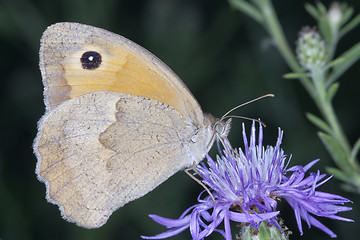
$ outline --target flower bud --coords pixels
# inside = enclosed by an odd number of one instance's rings
[[[315,69],[323,68],[326,63],[326,51],[325,42],[315,28],[311,28],[307,26],[302,29],[299,33],[299,37],[297,41],[297,46],[296,51],[298,59],[301,64],[305,70],[311,71]]]
[[[333,31],[338,29],[339,28],[339,24],[341,20],[342,16],[342,11],[339,3],[337,2],[333,2],[331,5],[327,14],[327,18],[331,27],[333,30]]]

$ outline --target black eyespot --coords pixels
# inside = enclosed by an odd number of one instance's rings
[[[98,68],[101,64],[102,60],[101,56],[98,52],[92,51],[88,51],[84,53],[83,52],[82,58],[81,56],[80,60],[82,64],[83,69],[93,70],[94,69]]]

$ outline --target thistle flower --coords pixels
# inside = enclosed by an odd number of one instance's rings
[[[351,210],[351,207],[339,206],[351,200],[332,194],[318,191],[315,189],[328,181],[331,177],[324,179],[325,175],[317,171],[304,176],[308,170],[319,160],[314,160],[303,167],[299,165],[287,168],[291,158],[286,162],[287,156],[280,147],[284,133],[279,128],[276,146],[263,147],[263,129],[260,124],[258,137],[256,145],[255,124],[253,122],[249,143],[243,126],[243,133],[244,149],[234,150],[227,148],[221,157],[217,156],[217,163],[210,156],[206,156],[208,165],[202,163],[195,168],[202,178],[202,182],[210,189],[211,195],[207,195],[204,190],[197,199],[198,203],[189,208],[177,219],[170,219],[154,215],[149,215],[153,220],[167,227],[168,231],[152,237],[141,236],[145,239],[161,239],[173,236],[189,228],[193,239],[203,239],[215,231],[221,233],[226,240],[233,239],[230,227],[230,221],[251,225],[252,227],[259,228],[261,222],[265,222],[283,231],[277,220],[278,213],[277,208],[277,202],[280,198],[284,198],[294,210],[296,220],[301,235],[303,234],[301,218],[309,225],[317,227],[332,237],[337,237],[332,231],[317,220],[313,215],[351,222],[352,220],[335,215],[340,212]],[[224,230],[217,229],[222,222],[224,226]]]

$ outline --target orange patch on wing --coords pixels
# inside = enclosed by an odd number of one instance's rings
[[[75,52],[71,57],[69,56],[62,64],[64,68],[64,77],[67,83],[71,88],[69,95],[71,99],[91,92],[102,91],[109,91],[118,92],[151,98],[165,103],[175,108],[181,112],[180,101],[181,98],[170,83],[169,76],[165,75],[157,69],[157,66],[151,63],[146,63],[143,58],[136,53],[131,51],[125,47],[104,45],[104,49],[97,46],[87,45],[84,50]],[[80,61],[81,55],[87,51],[96,51],[100,53],[102,57],[102,62],[100,67],[92,70],[82,69]]]

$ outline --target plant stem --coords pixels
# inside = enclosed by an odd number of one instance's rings
[[[312,72],[311,77],[313,81],[306,77],[300,78],[300,81],[312,98],[317,106],[323,117],[330,126],[332,131],[331,134],[338,144],[346,154],[346,158],[340,163],[333,158],[338,167],[343,170],[345,174],[350,177],[348,183],[353,186],[359,191],[360,187],[360,167],[357,163],[351,156],[351,147],[339,123],[331,103],[331,99],[327,99],[327,90],[325,78],[325,73],[323,69],[318,69],[320,70]],[[264,21],[267,25],[267,29],[269,33],[273,38],[280,52],[291,69],[297,73],[304,73],[304,71],[297,61],[293,53],[286,40],[272,4],[271,0],[257,0],[264,17]],[[336,46],[335,42],[332,47]]]
[[[314,100],[321,113],[323,117],[327,122],[330,126],[332,130],[332,135],[343,147],[349,158],[350,156],[351,148],[349,143],[340,125],[333,108],[331,102],[331,100],[327,99],[325,81],[325,74],[323,69],[317,69],[312,71],[312,77],[315,89],[316,94],[316,98]]]
[[[331,102],[331,98],[327,94],[330,86],[326,84],[326,69],[321,68],[311,71],[309,77],[300,77],[299,79],[314,101],[318,108],[322,116],[329,125],[331,130],[330,134],[336,143],[342,150],[346,154],[340,160],[336,159],[337,157],[331,154],[336,164],[349,178],[346,182],[360,192],[360,166],[351,154],[351,147],[337,118]],[[260,21],[273,39],[279,51],[292,71],[296,73],[305,74],[304,70],[299,64],[285,37],[282,29],[272,4],[271,0],[252,0],[263,16],[263,21]],[[338,39],[336,38],[330,47],[331,54],[332,56]],[[238,4],[241,5],[243,2],[239,0]]]
[[[277,47],[287,63],[293,72],[301,73],[305,73],[302,68],[298,63],[289,45],[288,44],[279,22],[271,1],[272,0],[261,0],[259,3],[259,8],[260,6],[265,20],[264,22],[267,24],[267,29],[269,33],[273,38],[275,42]],[[313,91],[312,85],[310,79],[305,77],[300,78],[300,80],[303,85],[310,94],[312,98],[317,97]]]

